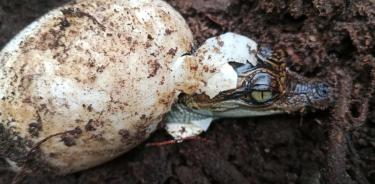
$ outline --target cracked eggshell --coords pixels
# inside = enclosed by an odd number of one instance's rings
[[[78,0],[50,12],[30,25],[11,41],[0,53],[0,134],[3,142],[0,147],[1,157],[6,159],[14,170],[20,170],[21,163],[32,147],[45,138],[54,134],[74,130],[72,134],[64,134],[52,137],[42,144],[32,159],[34,164],[49,168],[59,174],[64,174],[92,167],[112,159],[127,151],[141,142],[154,130],[164,114],[169,111],[178,94],[170,68],[175,59],[190,51],[193,40],[192,34],[181,15],[165,2],[160,0]]]
[[[257,47],[257,43],[251,39],[241,35],[234,33],[229,32],[219,36],[206,40],[204,44],[198,49],[196,53],[197,57],[200,61],[201,65],[207,67],[206,72],[203,72],[204,77],[202,78],[207,79],[205,86],[200,89],[199,93],[203,93],[207,95],[211,98],[215,97],[217,95],[221,92],[237,88],[238,77],[237,73],[229,63],[230,62],[243,63],[241,64],[249,63],[255,67],[258,63],[256,57]]]

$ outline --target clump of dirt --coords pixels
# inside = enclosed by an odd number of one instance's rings
[[[364,184],[375,183],[375,101],[373,97],[375,56],[375,3],[371,0],[354,1],[348,0],[315,0],[311,1],[295,0],[167,0],[186,18],[199,44],[210,37],[229,31],[245,35],[264,45],[283,49],[287,51],[291,69],[306,76],[325,78],[336,86],[336,100],[334,105],[327,110],[275,116],[246,119],[228,119],[216,121],[207,133],[202,136],[211,141],[190,141],[179,144],[157,147],[147,147],[143,144],[119,158],[99,167],[62,177],[28,177],[22,182],[27,183],[242,183],[300,183],[307,184],[330,183],[355,183]],[[26,25],[52,8],[60,5],[70,0],[1,0],[0,5],[0,48]],[[171,139],[164,131],[157,131],[145,143]],[[0,173],[0,183],[10,183],[15,175],[5,171]]]

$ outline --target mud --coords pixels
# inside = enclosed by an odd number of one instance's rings
[[[236,183],[293,183],[314,184],[353,183],[364,184],[375,183],[375,101],[373,97],[375,56],[375,2],[371,0],[354,1],[350,0],[315,0],[311,1],[295,0],[205,0],[168,0],[172,5],[183,14],[195,35],[198,44],[210,37],[229,31],[240,33],[249,37],[264,45],[286,50],[289,58],[288,64],[291,69],[308,77],[322,77],[335,86],[336,101],[329,109],[295,114],[243,119],[228,119],[216,121],[202,137],[209,141],[192,140],[179,144],[147,148],[146,144],[170,139],[164,131],[157,131],[143,144],[117,159],[95,168],[74,174],[59,177],[53,176],[38,177],[32,176],[22,178],[21,183]],[[25,26],[52,8],[60,5],[70,0],[0,0],[0,48]],[[0,174],[0,183],[10,183],[16,175],[3,170]]]

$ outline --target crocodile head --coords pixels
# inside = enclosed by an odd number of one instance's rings
[[[270,48],[258,48],[255,54],[256,56],[257,64],[251,63],[241,63],[231,62],[229,63],[237,73],[237,84],[236,88],[220,92],[217,96],[211,97],[203,93],[202,94],[184,95],[178,101],[193,109],[204,112],[208,112],[213,115],[219,117],[237,117],[260,116],[282,113],[287,113],[301,111],[307,108],[315,108],[322,109],[327,107],[331,100],[332,89],[327,83],[321,80],[308,78],[302,76],[294,72],[290,71],[286,65],[286,54],[281,50],[272,51]]]

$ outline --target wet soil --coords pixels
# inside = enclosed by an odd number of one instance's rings
[[[171,139],[162,130],[155,132],[146,142],[130,152],[111,162],[89,170],[61,177],[46,176],[42,177],[31,176],[24,179],[21,183],[187,183],[244,183],[265,184],[272,183],[330,184],[337,183],[341,184],[350,183],[366,184],[375,183],[375,101],[372,97],[374,88],[375,44],[375,2],[371,0],[314,0],[310,1],[296,0],[169,0],[172,5],[183,14],[195,35],[198,44],[208,38],[229,31],[240,33],[249,37],[264,45],[287,50],[290,69],[307,76],[325,78],[336,86],[336,101],[329,109],[284,115],[243,119],[227,119],[216,121],[202,137],[210,141],[188,141],[183,143],[158,147],[147,147],[146,143],[156,142]],[[49,10],[70,0],[0,0],[0,48],[25,26]],[[2,170],[0,174],[0,183],[10,183],[16,175]]]

